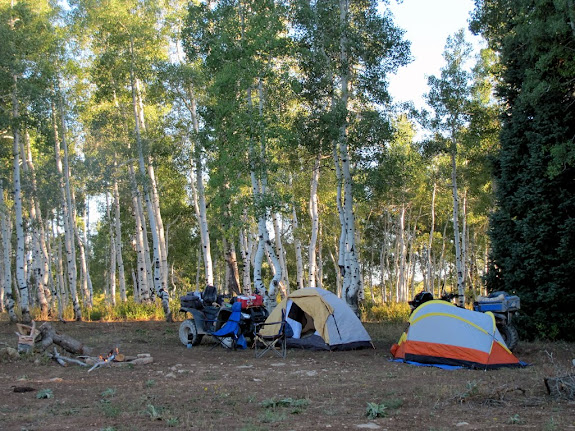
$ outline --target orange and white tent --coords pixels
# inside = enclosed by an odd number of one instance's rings
[[[398,343],[393,345],[391,351],[394,358],[408,362],[426,364],[460,366],[485,369],[492,368],[525,366],[511,352],[507,347],[496,326],[495,319],[491,312],[484,313],[473,311],[458,307],[451,303],[439,300],[433,300],[424,303],[414,310],[409,320],[409,327],[401,337]]]

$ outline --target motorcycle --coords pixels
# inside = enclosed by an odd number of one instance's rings
[[[506,292],[502,291],[492,292],[488,297],[478,296],[473,305],[473,310],[480,312],[491,312],[495,319],[497,328],[510,351],[515,349],[519,341],[518,331],[512,323],[513,316],[517,313],[520,308],[520,298],[514,295],[510,295]],[[420,305],[426,302],[434,299],[433,294],[426,291],[422,291],[415,296],[413,300],[408,302],[412,312]],[[459,295],[444,293],[440,299],[451,303]]]
[[[209,335],[221,328],[228,320],[231,314],[231,306],[236,298],[232,298],[230,303],[224,303],[225,295],[218,295],[214,286],[208,286],[201,295],[190,293],[180,298],[180,312],[191,314],[191,318],[184,320],[181,324],[179,330],[179,339],[185,346],[190,347],[199,345],[206,334]],[[264,322],[267,318],[269,314],[266,308],[262,305],[248,305],[246,301],[245,308],[243,303],[240,321],[240,332],[247,339],[252,340],[254,335],[255,324]],[[224,344],[232,345],[232,338],[222,340]]]

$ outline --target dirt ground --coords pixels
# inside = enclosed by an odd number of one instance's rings
[[[376,349],[344,352],[320,352],[289,350],[285,360],[269,355],[255,359],[253,350],[233,351],[215,348],[207,338],[199,346],[188,349],[179,342],[178,334],[179,322],[116,322],[112,323],[52,322],[56,330],[90,346],[96,355],[105,354],[114,346],[127,356],[148,353],[154,358],[153,364],[132,366],[96,368],[92,371],[77,365],[62,366],[40,354],[10,360],[0,359],[0,430],[154,430],[167,429],[218,430],[342,430],[369,429],[392,430],[465,430],[508,429],[563,430],[575,428],[575,404],[569,401],[553,399],[547,395],[543,379],[573,372],[574,344],[558,343],[520,343],[515,353],[521,360],[531,364],[528,368],[485,371],[473,370],[443,370],[431,367],[417,367],[390,361],[390,347],[399,337],[404,325],[366,324]],[[16,324],[0,321],[0,348],[17,345]],[[15,387],[31,387],[35,391],[20,393],[14,391]],[[372,407],[374,418],[367,417],[369,402]]]

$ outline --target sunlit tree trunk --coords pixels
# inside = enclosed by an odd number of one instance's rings
[[[19,113],[19,102],[17,96],[17,76],[14,77],[12,96],[12,119],[14,120],[13,133],[13,173],[14,203],[16,234],[16,279],[19,292],[21,316],[23,322],[30,322],[31,318],[29,308],[29,294],[25,271],[25,243],[21,185],[20,170],[21,155],[20,150],[20,131],[18,127]]]
[[[282,295],[285,296],[290,291],[288,271],[286,261],[285,249],[283,245],[282,234],[278,214],[274,213],[272,217],[274,231],[275,241],[275,251],[278,257],[282,275],[281,284],[283,285],[282,290]]]
[[[460,306],[464,305],[465,282],[464,275],[464,270],[462,260],[462,249],[461,238],[459,228],[459,201],[457,184],[456,157],[457,153],[455,139],[452,142],[451,160],[452,170],[451,175],[452,183],[453,205],[453,223],[456,259],[456,265],[457,287],[459,297],[458,300]]]
[[[135,225],[135,243],[137,258],[137,267],[136,272],[138,299],[142,302],[149,302],[150,298],[149,293],[149,281],[148,259],[146,259],[147,251],[146,251],[143,222],[145,222],[144,217],[139,198],[139,193],[136,182],[134,168],[130,163],[129,170],[132,192],[132,204],[134,213]]]
[[[302,247],[299,232],[299,227],[295,202],[292,202],[292,230],[294,238],[294,242],[296,262],[296,288],[299,289],[304,287],[303,276],[303,260],[301,251]],[[290,186],[292,183],[292,179],[290,175]]]
[[[42,319],[47,319],[50,311],[49,308],[50,292],[48,284],[49,282],[49,257],[46,246],[44,227],[38,199],[38,194],[35,167],[32,158],[32,154],[30,142],[28,135],[26,135],[25,143],[26,145],[26,163],[22,166],[27,170],[29,175],[31,188],[30,205],[30,218],[33,232],[34,270],[37,286],[37,295]]]
[[[251,268],[253,244],[248,226],[239,230],[239,240],[242,259],[242,288],[244,295],[250,295],[252,291],[251,288]],[[247,213],[244,209],[243,219],[246,226]]]
[[[193,163],[192,167],[193,175],[190,182],[191,187],[196,218],[199,226],[204,266],[205,283],[210,286],[214,285],[213,265],[211,253],[210,237],[207,220],[207,215],[205,199],[205,194],[202,175],[201,151],[194,146],[192,150],[193,154]]]
[[[190,181],[192,190],[195,212],[200,230],[200,237],[202,245],[202,252],[204,264],[205,276],[206,285],[213,285],[214,282],[209,230],[207,219],[207,214],[205,198],[205,191],[203,179],[203,173],[202,152],[197,143],[192,144],[191,152],[192,168],[192,177]],[[187,90],[189,101],[186,105],[191,115],[193,129],[195,134],[194,139],[198,136],[199,130],[199,122],[197,112],[197,103],[192,90],[189,86]]]
[[[57,278],[57,284],[58,296],[60,300],[58,310],[60,319],[63,319],[64,315],[64,311],[68,304],[68,291],[66,287],[64,272],[64,263],[61,237],[57,237],[57,254],[56,258]]]
[[[106,194],[106,215],[108,220],[109,232],[108,232],[110,244],[109,245],[109,251],[108,282],[109,288],[108,290],[109,296],[107,299],[112,306],[116,306],[116,263],[117,259],[116,254],[116,242],[114,230],[114,225],[111,213],[111,205],[109,199],[108,194]]]
[[[312,174],[310,189],[310,196],[308,209],[311,222],[311,236],[308,251],[308,255],[309,263],[308,267],[309,271],[308,282],[308,287],[316,287],[317,267],[317,246],[319,226],[318,199],[318,193],[317,195],[320,172],[320,155],[318,154],[315,159]]]
[[[15,312],[15,305],[12,290],[12,282],[11,261],[10,257],[11,253],[11,236],[10,221],[8,209],[5,203],[3,183],[0,178],[0,227],[2,235],[2,242],[3,276],[2,282],[4,291],[4,303],[11,322],[16,322],[18,318]]]
[[[93,294],[91,278],[88,269],[88,257],[86,251],[86,247],[83,236],[80,231],[78,225],[75,221],[76,220],[75,201],[75,195],[72,189],[72,211],[75,237],[79,253],[79,261],[82,278],[81,285],[85,308],[91,309],[93,305]],[[83,228],[87,230],[87,227]]]
[[[336,256],[331,249],[329,250],[330,254],[330,258],[336,270],[335,272],[336,276],[336,294],[340,299],[342,296],[342,279],[341,275],[339,271],[339,263],[335,256]]]
[[[434,281],[434,272],[432,255],[432,251],[435,222],[435,201],[437,185],[434,180],[433,187],[431,205],[431,219],[430,226],[429,239],[427,247],[427,284],[426,290],[427,290],[433,293]]]
[[[318,288],[323,288],[323,243],[322,226],[321,222],[319,226],[318,249],[317,279],[316,283]]]
[[[62,314],[60,309],[61,301],[60,293],[58,289],[58,284],[54,277],[54,273],[52,268],[57,268],[56,261],[55,263],[57,253],[53,253],[54,237],[54,231],[50,228],[52,220],[45,220],[43,229],[45,233],[45,240],[47,255],[47,261],[46,259],[47,267],[48,287],[50,290],[50,309],[53,310],[58,309],[58,317],[62,319]]]
[[[146,204],[152,237],[153,247],[153,276],[155,292],[158,298],[160,298],[165,315],[166,321],[172,321],[172,317],[169,305],[169,297],[162,274],[162,260],[156,215],[151,198],[149,188],[150,177],[146,174],[146,170],[141,133],[141,126],[143,115],[143,110],[138,103],[138,91],[137,87],[138,83],[134,75],[133,58],[132,59],[130,73],[130,82],[132,93],[132,101],[134,113],[135,125],[135,134],[140,175],[143,177],[142,185],[144,198]],[[133,57],[133,40],[130,40],[130,52]]]
[[[114,223],[115,234],[116,242],[115,240],[116,250],[116,257],[118,269],[118,277],[120,293],[120,299],[122,303],[127,301],[125,274],[125,270],[122,253],[122,242],[121,219],[118,184],[116,179],[114,179],[113,190]]]
[[[72,222],[71,207],[71,196],[69,186],[67,171],[63,165],[63,161],[61,153],[62,151],[61,146],[66,146],[65,127],[65,119],[60,115],[60,119],[62,126],[62,134],[59,133],[58,120],[57,112],[55,106],[52,106],[53,117],[52,117],[54,132],[55,156],[57,169],[59,177],[61,193],[62,193],[62,203],[65,243],[68,281],[68,285],[74,309],[74,319],[78,321],[82,319],[80,304],[78,299],[77,284],[76,252],[74,238],[75,236]]]
[[[169,267],[168,264],[168,252],[166,243],[165,232],[160,207],[160,203],[154,167],[151,158],[149,158],[148,167],[148,173],[150,180],[150,186],[152,205],[154,212],[157,225],[158,236],[160,257],[161,272],[162,282],[162,286],[167,290],[168,282]]]
[[[276,291],[282,276],[281,268],[278,259],[270,241],[266,223],[268,212],[266,208],[260,208],[257,215],[258,229],[258,245],[254,265],[254,286],[260,292],[265,294],[265,300],[266,308],[271,311],[275,306],[277,302],[276,297]],[[263,138],[258,152],[256,152],[254,139],[250,139],[250,174],[252,189],[252,194],[257,207],[261,202],[262,198],[266,195],[267,187],[266,161],[265,138]],[[273,263],[275,273],[268,287],[267,292],[263,282],[262,275],[262,266],[265,250],[269,253]],[[259,102],[259,116],[261,119],[263,108],[263,94],[262,83],[260,79],[258,90]],[[251,89],[248,89],[248,106],[252,109]],[[256,173],[256,159],[259,159],[259,179]]]
[[[236,251],[235,247],[233,243],[229,241],[224,237],[223,240],[223,248],[225,253],[226,263],[226,282],[228,293],[233,296],[241,294],[239,279],[239,274],[237,262]]]

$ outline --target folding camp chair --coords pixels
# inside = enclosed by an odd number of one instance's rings
[[[220,345],[226,348],[236,350],[238,345],[245,347],[245,340],[240,329],[241,307],[241,302],[237,302],[232,305],[231,311],[232,311],[226,323],[218,330],[209,334],[219,343],[215,346]],[[228,342],[231,338],[231,344]]]
[[[256,323],[255,326],[254,337],[255,357],[258,358],[262,357],[266,352],[271,351],[280,357],[285,359],[286,355],[286,313],[284,308],[282,311],[282,317],[280,322],[270,322]],[[270,330],[263,331],[266,326],[271,326],[273,325],[277,326],[277,331],[273,330],[271,335],[269,335]]]

